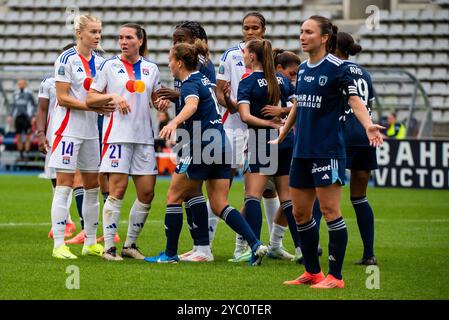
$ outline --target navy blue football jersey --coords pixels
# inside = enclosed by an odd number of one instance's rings
[[[372,102],[374,99],[374,92],[371,77],[367,70],[361,66],[353,62],[345,60],[343,64],[348,66],[350,74],[353,78],[353,85],[356,87],[358,95],[365,105],[371,117],[372,112],[371,107]],[[343,117],[344,123],[344,132],[345,142],[347,147],[354,146],[370,146],[369,141],[365,130],[354,114],[348,103],[346,103],[345,110],[345,116]]]
[[[216,86],[216,78],[215,67],[213,63],[209,60],[206,61],[205,58],[200,55],[199,57],[199,61],[197,69],[204,75],[209,79],[212,86]],[[179,92],[181,87],[182,82],[178,79],[174,79],[174,89]],[[175,102],[175,108],[176,114],[178,114],[180,110],[180,104],[181,106],[180,100],[179,100]]]
[[[278,72],[276,74],[280,88],[281,94],[281,106],[285,108],[287,104],[291,99],[296,98],[295,93],[295,88],[288,78],[286,77],[282,74]],[[283,141],[279,146],[280,149],[287,148],[292,148],[293,146],[294,138],[293,131],[290,131]]]
[[[191,73],[182,83],[180,89],[180,111],[185,105],[185,100],[190,97],[196,97],[200,100],[196,112],[192,117],[185,121],[182,127],[184,129],[189,133],[190,139],[191,152],[193,152],[193,144],[201,145],[201,149],[210,143],[217,143],[221,144],[221,151],[225,149],[224,140],[225,135],[223,129],[221,116],[219,112],[219,107],[218,102],[215,96],[214,89],[207,77],[198,71]],[[202,141],[203,133],[209,129],[216,129],[220,134],[220,141],[214,141],[213,139],[210,141]],[[194,136],[194,132],[196,134],[196,130],[194,130],[194,122],[200,123],[201,133],[201,137]]]
[[[293,158],[325,158],[342,159],[346,158],[343,128],[342,122],[338,119],[344,114],[346,99],[344,92],[348,95],[357,95],[357,91],[348,67],[342,63],[343,61],[328,53],[320,62],[313,65],[307,60],[301,64],[298,73],[296,88],[297,107],[296,130]]]

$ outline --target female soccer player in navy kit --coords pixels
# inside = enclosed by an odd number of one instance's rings
[[[347,105],[345,110],[344,123],[344,129],[346,149],[346,168],[351,170],[350,181],[350,198],[357,217],[357,222],[363,243],[364,247],[363,258],[356,264],[367,265],[373,265],[377,264],[377,260],[374,254],[374,220],[373,211],[366,196],[368,182],[370,177],[371,171],[378,168],[377,164],[376,149],[371,147],[365,131],[359,122],[355,117],[351,108]],[[371,108],[374,98],[374,94],[371,77],[367,70],[361,66],[348,60],[349,56],[355,55],[362,50],[361,46],[355,42],[353,38],[350,34],[343,32],[338,32],[336,49],[334,55],[340,59],[344,60],[344,64],[349,66],[350,72],[354,79],[354,84],[361,99],[371,115]]]
[[[212,243],[218,221],[218,219],[211,209],[208,200],[207,203],[202,193],[201,185],[200,188],[187,197],[184,204],[186,212],[188,227],[194,243],[193,249],[179,256],[182,261],[199,262],[210,260],[213,256],[205,256],[205,252],[211,252],[210,248],[198,250],[199,246],[203,247],[205,246],[210,247],[210,243]],[[203,27],[198,22],[192,21],[184,21],[177,25],[173,34],[173,45],[180,43],[188,43],[193,44],[198,39],[207,43],[207,35]],[[212,87],[215,89],[216,85],[216,79],[215,68],[207,53],[199,54],[199,62],[197,69],[209,79]],[[169,99],[175,103],[176,116],[180,111],[180,102],[179,98],[181,83],[180,79],[174,79],[174,89],[165,88],[161,88],[158,92],[159,97]]]
[[[104,121],[103,148],[100,171],[109,174],[109,185],[110,193],[103,207],[103,227],[105,242],[105,251],[103,256],[106,260],[115,261],[123,260],[117,253],[113,240],[119,226],[121,209],[128,182],[128,176],[132,176],[136,187],[137,197],[130,211],[127,237],[120,255],[136,259],[144,259],[136,244],[137,239],[146,221],[154,194],[157,170],[150,110],[151,103],[159,109],[167,107],[169,102],[157,98],[156,92],[160,87],[160,75],[158,67],[145,58],[148,54],[146,32],[141,26],[133,23],[127,23],[120,28],[119,43],[122,53],[105,61],[100,67],[87,98],[87,105],[92,108],[108,103],[112,103],[117,106],[117,111],[105,116]]]
[[[177,44],[170,50],[169,59],[169,67],[174,77],[182,80],[180,95],[181,111],[170,123],[161,130],[160,134],[161,138],[169,138],[181,125],[183,137],[178,144],[183,147],[181,157],[172,178],[167,197],[167,203],[165,219],[165,227],[167,239],[166,250],[155,257],[144,258],[149,263],[173,263],[179,261],[177,254],[179,236],[182,226],[182,203],[187,195],[191,194],[192,190],[198,190],[198,186],[207,180],[207,191],[213,212],[219,212],[220,217],[236,232],[242,234],[251,246],[254,258],[250,261],[251,265],[258,265],[268,250],[256,237],[249,226],[238,211],[228,205],[227,200],[231,171],[231,166],[223,163],[225,152],[225,136],[214,91],[209,79],[197,70],[199,52],[208,52],[204,42],[197,40],[194,45],[183,43]],[[207,131],[212,133],[212,139],[206,140],[203,135]],[[204,158],[206,150],[212,146],[212,150],[208,154],[212,159]],[[201,136],[194,136],[194,127],[200,130]],[[193,153],[194,149],[198,150],[198,154]]]
[[[252,74],[239,82],[238,101],[240,117],[248,126],[249,130],[248,153],[248,163],[245,169],[245,213],[246,219],[251,226],[257,237],[259,237],[262,225],[262,216],[260,201],[269,177],[274,177],[275,187],[278,193],[285,216],[289,216],[292,223],[293,236],[297,238],[296,227],[292,213],[292,205],[289,192],[288,183],[289,166],[291,161],[293,145],[293,134],[289,135],[281,145],[275,147],[279,149],[272,154],[268,144],[270,129],[276,129],[281,126],[280,117],[265,116],[261,113],[267,104],[283,110],[278,104],[286,106],[288,100],[295,104],[294,91],[289,81],[280,75],[276,75],[270,42],[266,40],[252,40],[246,43],[244,55],[244,65],[252,70]],[[269,163],[263,164],[264,158],[269,154]],[[278,255],[282,258],[282,252]],[[290,255],[290,259],[294,257]]]
[[[217,77],[217,97],[220,104],[226,108],[226,112],[223,115],[223,125],[231,145],[232,153],[232,157],[233,177],[239,169],[243,169],[245,158],[245,152],[247,145],[247,125],[240,119],[240,115],[238,111],[237,96],[239,82],[244,78],[251,74],[251,70],[244,65],[243,60],[243,54],[245,46],[245,42],[256,39],[263,39],[266,29],[266,21],[264,16],[258,12],[249,12],[244,17],[242,23],[243,42],[238,43],[237,45],[230,48],[224,53],[221,59]],[[267,190],[264,194],[263,199],[267,223],[270,233],[274,217],[280,205],[275,190]],[[234,262],[240,262],[247,261],[250,257],[251,251],[246,249],[246,244],[240,235],[236,235],[236,245],[233,258],[228,260]]]
[[[301,64],[298,74],[296,93],[298,101],[297,107],[292,109],[285,125],[280,131],[280,136],[274,143],[282,141],[296,120],[296,131],[293,158],[290,174],[290,189],[301,246],[306,271],[296,279],[284,283],[291,285],[311,284],[313,288],[344,288],[344,283],[341,272],[347,243],[347,229],[340,210],[341,192],[344,179],[345,161],[345,150],[342,126],[339,119],[343,112],[347,99],[357,118],[365,129],[371,146],[378,146],[383,142],[379,130],[383,127],[373,124],[365,106],[359,97],[348,69],[342,61],[329,53],[334,51],[338,29],[326,18],[319,16],[312,16],[302,24],[300,38],[302,49],[309,54],[309,59]],[[320,202],[320,206],[329,229],[329,275],[325,277],[319,264],[317,248],[319,239],[315,221],[312,216],[312,208],[316,196]],[[346,98],[343,91],[350,97]]]
[[[104,59],[95,54],[93,50],[97,48],[101,37],[101,22],[98,18],[88,15],[83,15],[76,18],[75,26],[77,45],[61,54],[55,62],[55,70],[56,92],[58,104],[54,113],[54,136],[49,167],[56,168],[57,180],[52,206],[52,226],[54,234],[54,245],[53,256],[60,259],[76,259],[64,242],[64,231],[67,214],[67,200],[73,185],[74,173],[77,168],[82,172],[84,195],[82,210],[84,220],[85,238],[82,254],[102,256],[103,247],[95,242],[99,216],[98,187],[98,177],[99,151],[97,121],[97,112],[102,113],[113,111],[114,106],[102,106],[95,110],[90,109],[85,102],[86,96],[97,70]]]

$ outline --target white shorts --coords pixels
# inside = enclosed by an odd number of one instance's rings
[[[129,143],[111,143],[113,144],[103,145],[103,148],[108,148],[103,151],[102,159],[100,168],[100,172],[105,173],[122,173],[130,175],[157,175],[158,172],[155,154],[154,145]]]
[[[242,133],[236,133],[232,130],[225,130],[226,135],[229,143],[232,156],[231,161],[231,167],[235,169],[242,169],[245,163],[248,138],[247,130],[244,134]]]
[[[44,168],[44,172],[46,179],[56,179],[56,172],[55,168],[50,168],[49,165],[51,154],[51,147],[50,150],[46,153],[45,160]]]
[[[58,137],[54,138],[53,145],[57,147],[52,153],[50,158],[49,167],[54,168],[58,171],[68,171],[73,172],[77,169],[83,172],[99,172],[100,152],[98,139],[80,139],[72,137],[66,137],[64,135],[58,143]]]

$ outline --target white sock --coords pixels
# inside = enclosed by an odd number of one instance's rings
[[[282,240],[287,229],[287,227],[284,227],[275,223],[273,223],[273,226],[272,231],[270,237],[270,247],[274,249],[277,249],[281,247],[282,245]]]
[[[72,224],[73,222],[71,218],[70,210],[72,202],[73,189],[71,189],[69,196],[67,200],[67,211],[68,209],[67,223],[68,223]]]
[[[247,247],[247,243],[241,235],[237,234],[236,235],[236,239],[234,255],[235,257],[239,256],[245,252]]]
[[[201,253],[205,255],[212,255],[210,246],[196,246],[196,251]]]
[[[296,247],[295,250],[295,255],[300,255],[301,253],[301,248],[300,247]]]
[[[111,196],[109,196],[106,201],[103,207],[103,232],[105,245],[104,250],[106,251],[115,245],[114,244],[113,240],[117,231],[120,219],[120,212],[122,204],[122,200],[117,199]]]
[[[99,187],[87,190],[84,190],[84,194],[82,208],[83,215],[84,221],[84,228],[86,237],[84,245],[88,246],[96,244],[96,240],[97,232],[99,217],[99,202],[98,197]]]
[[[207,200],[207,208],[208,212],[209,230],[209,235],[210,245],[211,247],[215,236],[217,226],[219,221],[218,217],[214,214],[211,208],[209,200]]]
[[[274,197],[276,198],[263,198],[264,210],[269,231],[270,236],[271,235],[273,222],[277,212],[280,206],[279,197]]]
[[[64,186],[56,186],[53,198],[51,210],[52,227],[53,231],[54,244],[54,248],[57,248],[64,244],[64,234],[65,228],[67,221],[67,199],[72,189],[72,188]]]
[[[137,239],[140,234],[142,229],[144,226],[149,213],[151,207],[151,203],[147,204],[141,203],[137,198],[132,207],[130,212],[128,228],[127,237],[125,243],[125,247],[130,247],[134,243],[136,243]]]

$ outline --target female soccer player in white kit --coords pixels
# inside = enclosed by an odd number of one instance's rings
[[[54,114],[53,131],[54,136],[49,166],[55,168],[57,173],[57,181],[52,206],[52,226],[54,234],[54,244],[53,257],[61,259],[73,259],[77,258],[64,243],[64,232],[67,214],[67,199],[72,189],[75,169],[81,169],[85,193],[82,208],[85,226],[86,237],[82,251],[82,255],[93,255],[102,256],[104,247],[96,243],[96,234],[99,216],[98,187],[99,151],[97,121],[97,113],[87,107],[85,100],[88,90],[97,70],[104,59],[96,55],[93,50],[97,48],[100,42],[102,25],[99,19],[90,15],[81,15],[75,19],[75,33],[78,45],[60,54],[55,63],[56,92],[58,103]],[[114,106],[104,106],[94,111],[101,112],[109,112],[113,110]]]
[[[127,236],[121,255],[136,259],[145,259],[135,243],[146,221],[154,194],[154,188],[158,171],[155,156],[153,131],[150,111],[152,96],[154,104],[156,100],[159,106],[168,107],[169,100],[157,100],[155,91],[160,89],[160,74],[157,65],[144,58],[148,55],[146,31],[140,26],[130,22],[121,27],[119,35],[119,43],[122,54],[106,60],[100,67],[98,74],[93,83],[87,99],[87,105],[93,108],[109,103],[113,103],[118,107],[117,111],[105,116],[104,121],[103,148],[100,172],[109,174],[109,196],[106,201],[103,210],[103,229],[105,240],[105,250],[103,257],[107,260],[123,260],[117,253],[113,241],[120,219],[120,211],[128,183],[128,176],[132,175],[138,196],[131,209]]]

